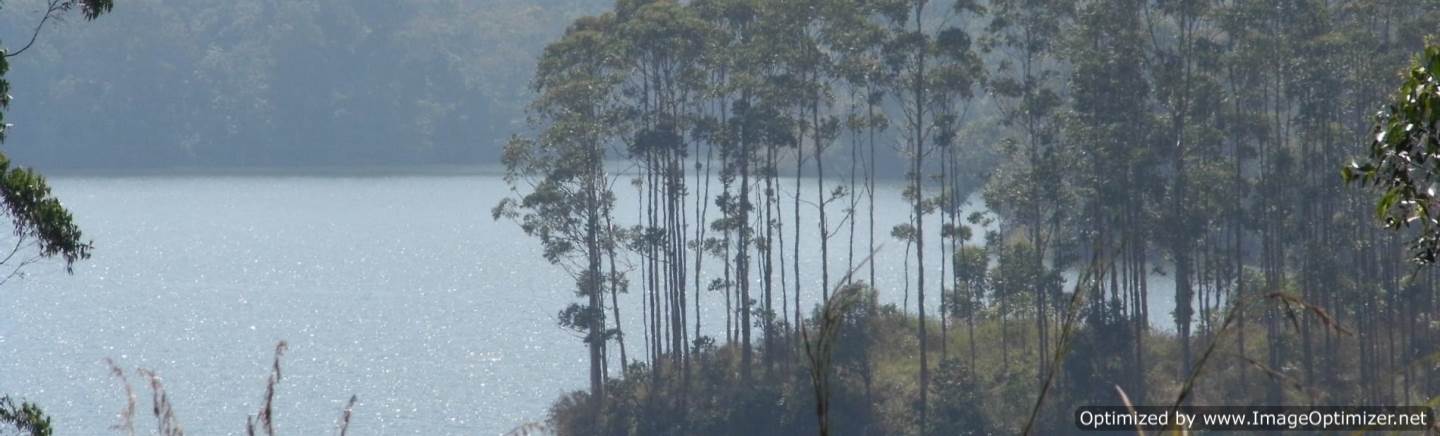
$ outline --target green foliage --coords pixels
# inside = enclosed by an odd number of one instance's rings
[[[643,364],[632,365],[622,377],[607,380],[605,412],[597,417],[589,406],[588,393],[578,392],[562,397],[552,406],[549,423],[558,435],[688,434],[693,435],[728,435],[733,434],[776,435],[811,434],[817,432],[816,399],[812,384],[819,382],[808,358],[801,353],[785,353],[789,357],[755,383],[739,382],[740,352],[732,345],[717,348],[711,345],[697,347],[691,356],[689,385],[683,384],[679,363],[666,358],[659,370]],[[838,429],[881,428],[868,404],[881,393],[869,390],[866,378],[874,378],[874,369],[868,364],[880,355],[872,348],[871,335],[893,336],[906,331],[897,323],[882,328],[882,319],[896,321],[901,316],[892,309],[880,312],[869,301],[874,292],[857,286],[834,295],[847,303],[830,305],[828,328],[818,321],[808,324],[821,337],[829,336],[828,344],[834,351],[830,366],[834,389],[829,392],[832,425]],[[800,339],[786,336],[779,340]]]
[[[1384,224],[1392,229],[1419,224],[1419,232],[1411,242],[1413,260],[1426,264],[1433,264],[1440,253],[1440,172],[1440,45],[1430,45],[1415,61],[1386,111],[1379,114],[1367,158],[1362,161],[1354,161],[1342,169],[1342,176],[1348,182],[1355,182],[1378,188],[1382,193],[1376,202],[1375,213]]]
[[[79,5],[83,17],[87,20],[93,20],[97,18],[102,14],[110,12],[113,8],[113,0],[67,0],[59,4],[60,12],[68,11]]]
[[[928,434],[943,435],[989,435],[994,430],[984,413],[984,391],[973,370],[958,359],[948,359],[941,362],[935,374],[933,391],[936,401],[932,404],[933,410]]]
[[[1046,268],[1043,264],[1036,262],[1035,249],[1033,245],[1021,242],[998,249],[996,266],[987,274],[989,290],[992,294],[992,301],[996,302],[993,308],[1002,316],[1011,316],[1032,311],[1030,305],[1034,300],[1034,291],[1039,290],[1049,291],[1055,289],[1059,279],[1058,272]],[[984,280],[976,276],[976,280]],[[974,272],[966,274],[979,274]],[[977,262],[973,259],[969,262]]]
[[[32,169],[13,166],[11,160],[4,153],[0,153],[0,202],[14,227],[14,236],[21,242],[32,240],[36,243],[41,258],[61,257],[64,261],[67,272],[72,272],[75,261],[89,258],[92,245],[83,236],[70,213],[52,193],[44,177]],[[53,2],[44,19],[36,26],[44,26],[45,22],[77,7],[86,20],[92,20],[113,9],[113,0],[67,0],[62,2]],[[9,59],[14,55],[0,55],[0,142],[4,142],[6,131],[11,124],[5,122],[5,115],[11,101],[10,84],[4,75],[9,71]],[[35,32],[37,36],[42,27],[36,27]]]
[[[64,260],[67,271],[71,271],[75,261],[89,258],[92,245],[83,239],[82,232],[74,222],[70,212],[52,195],[44,177],[30,168],[11,168],[11,163],[7,157],[0,153],[0,195],[5,211],[14,226],[14,234],[21,239],[34,239],[38,244],[40,255],[46,257],[59,257]]]
[[[1113,310],[1101,311],[1086,311],[1083,325],[1074,335],[1070,354],[1063,363],[1065,390],[1072,393],[1072,399],[1082,404],[1109,404],[1114,400],[1113,387],[1122,382],[1133,379],[1129,374],[1142,373],[1146,368],[1134,368],[1132,360],[1115,358],[1134,352],[1130,349],[1135,339],[1133,329],[1123,320],[1112,316]],[[1146,387],[1125,383],[1127,390],[1137,393],[1143,393]]]
[[[506,179],[521,196],[501,201],[492,211],[494,218],[516,219],[525,233],[541,239],[545,258],[553,264],[588,260],[588,250],[576,258],[576,251],[598,249],[584,245],[599,230],[590,228],[588,220],[599,219],[614,205],[613,193],[609,191],[604,170],[605,144],[615,133],[608,104],[616,81],[608,72],[615,60],[609,35],[612,20],[607,16],[578,20],[560,41],[547,46],[533,85],[540,96],[531,108],[540,118],[533,121],[541,130],[537,138],[514,137],[506,146],[502,161],[506,168]],[[584,286],[601,283],[596,276],[587,277],[576,268],[577,284]],[[529,192],[518,192],[527,187]]]
[[[699,435],[779,435],[816,434],[815,403],[805,356],[787,353],[775,371],[746,384],[738,380],[739,352],[734,345],[698,347],[691,356],[691,378],[686,383],[678,362],[666,360],[657,375],[651,366],[638,364],[606,381],[607,409],[597,417],[589,406],[589,393],[577,392],[562,396],[551,405],[548,422],[557,435],[607,435],[676,434]],[[917,435],[915,409],[918,392],[914,372],[917,366],[916,317],[893,306],[876,306],[862,299],[846,311],[835,345],[830,416],[834,434]],[[998,318],[987,319],[977,325],[976,341],[979,352],[972,367],[964,354],[937,363],[932,379],[929,430],[932,435],[977,435],[1018,434],[1037,392],[1033,352],[1012,350],[1008,367],[1001,353],[1008,334],[1011,341],[1034,332],[1031,318],[1012,319],[1009,333]],[[1057,376],[1057,387],[1037,421],[1037,434],[1067,434],[1073,432],[1073,410],[1080,405],[1118,404],[1117,384],[1132,398],[1173,398],[1180,386],[1174,375],[1179,339],[1171,333],[1146,332],[1145,368],[1133,368],[1124,356],[1133,353],[1133,332],[1123,320],[1103,318],[1104,312],[1093,312],[1081,320],[1070,351]],[[1268,383],[1252,379],[1242,383],[1241,372],[1251,365],[1242,359],[1218,358],[1211,362],[1199,381],[1194,404],[1209,405],[1241,404],[1260,401],[1252,383]],[[1362,381],[1345,379],[1325,388],[1340,398],[1354,394]],[[1260,353],[1266,339],[1262,329],[1253,329],[1244,354]],[[1347,376],[1359,372],[1357,356],[1346,356],[1336,364]],[[951,350],[968,350],[969,339],[962,334],[949,337]],[[1286,392],[1289,402],[1306,402],[1305,392]],[[1227,336],[1220,348],[1234,350],[1233,336]],[[1137,386],[1126,382],[1134,376],[1148,381]]]
[[[1223,362],[1225,381],[1207,399],[1256,398],[1261,389],[1272,403],[1299,398],[1247,379],[1244,361],[1314,385],[1356,376],[1377,388],[1388,383],[1376,364],[1398,372],[1401,360],[1371,357],[1433,349],[1434,325],[1387,326],[1386,319],[1431,319],[1437,275],[1404,277],[1389,265],[1396,250],[1348,212],[1355,203],[1323,169],[1337,167],[1373,103],[1376,78],[1389,73],[1382,60],[1412,45],[1440,19],[1437,3],[1400,5],[1390,2],[1027,1],[624,0],[609,14],[579,20],[541,63],[536,136],[514,141],[506,156],[513,185],[525,174],[529,194],[496,209],[542,239],[548,260],[559,263],[581,254],[585,183],[595,156],[574,150],[619,150],[641,174],[633,178],[644,199],[637,210],[650,219],[614,236],[638,259],[648,298],[648,365],[633,368],[607,392],[557,406],[556,421],[571,432],[641,433],[808,432],[807,416],[816,412],[840,428],[883,434],[967,431],[1016,432],[1026,416],[1044,433],[1062,432],[1066,408],[1078,402],[1112,402],[1117,385],[1139,400],[1174,393],[1174,379],[1192,374],[1192,344],[1211,344],[1226,301],[1289,288],[1338,306],[1336,319],[1354,320],[1368,333],[1360,340],[1322,335],[1292,316],[1294,332],[1284,330],[1282,311],[1272,310],[1226,349],[1267,355],[1264,364],[1247,356]],[[828,147],[849,138],[856,161],[862,144],[892,143],[910,176],[897,194],[910,204],[912,221],[892,226],[889,235],[914,255],[914,279],[889,290],[916,288],[925,314],[927,238],[948,242],[942,311],[965,323],[939,325],[871,302],[839,321],[827,310],[787,332],[774,330],[772,231],[794,229],[793,271],[779,270],[797,298],[812,281],[799,266],[807,236],[820,235],[822,283],[829,278],[827,245],[837,233],[826,221],[825,204],[852,193],[823,189]],[[710,277],[710,290],[725,292],[727,345],[687,347],[685,311],[687,249],[725,261],[724,277]],[[973,180],[985,184],[984,198],[998,225],[984,233],[985,249],[963,245],[975,236],[957,224],[958,206]],[[721,194],[696,197],[695,221],[688,220],[689,168],[709,174],[711,155],[719,158]],[[1174,279],[1174,337],[1152,326],[1159,282]],[[816,179],[796,178],[791,225],[772,185],[782,163]],[[839,325],[833,361],[825,364],[796,337]],[[1063,274],[1088,256],[1103,275],[1074,294],[1063,293]],[[571,327],[598,319],[577,304],[560,316]],[[970,351],[958,364],[929,358],[937,340],[944,356]],[[819,210],[818,233],[800,217],[804,206]],[[598,288],[600,274],[578,274],[578,289]],[[701,206],[713,198],[723,217],[710,221]],[[946,214],[937,231],[920,218],[938,211]],[[753,345],[750,328],[764,325],[764,347]],[[751,361],[758,347],[765,371],[754,376]],[[801,201],[806,182],[816,184],[814,201]],[[997,156],[1002,162],[966,163],[971,156]],[[603,398],[610,410],[577,410]],[[1402,397],[1389,387],[1376,396]],[[1399,196],[1381,201],[1405,207]]]
[[[91,244],[82,240],[82,234],[69,212],[51,192],[43,176],[29,168],[15,168],[5,153],[0,153],[0,203],[14,227],[17,251],[25,241],[33,240],[39,251],[38,256],[44,258],[59,257],[63,259],[67,272],[73,272],[74,262],[90,257]],[[0,425],[7,425],[31,436],[48,436],[52,434],[50,419],[36,404],[24,402],[18,405],[8,396],[0,397]],[[62,2],[52,2],[49,10],[38,26],[78,6],[85,20],[92,20],[114,8],[112,0],[67,0]],[[10,84],[5,76],[9,69],[9,61],[14,55],[0,49],[0,142],[4,142],[6,132],[11,125],[4,120],[12,98]],[[42,27],[35,27],[34,32],[37,37]],[[14,251],[0,265],[9,261]],[[23,261],[18,267],[26,266]]]
[[[8,396],[0,397],[0,425],[9,426],[20,432],[29,436],[50,436],[53,432],[50,418],[44,413],[42,409],[33,403],[23,402],[18,405]]]
[[[965,319],[978,316],[984,307],[985,301],[990,284],[988,272],[989,258],[988,253],[984,248],[970,246],[962,249],[953,254],[953,269],[958,287],[949,301],[951,315],[961,319]]]
[[[560,326],[582,333],[589,352],[591,407],[598,413],[605,398],[603,376],[606,341],[621,337],[620,330],[607,328],[604,298],[608,289],[613,300],[625,282],[623,273],[616,270],[615,251],[623,232],[611,223],[615,198],[605,166],[609,143],[626,132],[623,127],[629,114],[615,106],[623,80],[616,73],[624,68],[624,47],[617,38],[624,26],[608,15],[578,19],[560,40],[545,47],[532,88],[539,95],[531,106],[531,124],[537,131],[534,137],[513,136],[504,151],[505,178],[515,196],[501,200],[492,211],[493,218],[515,220],[525,234],[540,239],[544,258],[570,275],[575,283],[574,295],[584,302],[567,305],[557,316]],[[608,272],[604,261],[609,258]]]

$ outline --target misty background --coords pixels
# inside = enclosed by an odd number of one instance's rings
[[[105,169],[383,165],[493,164],[505,139],[524,128],[529,82],[537,54],[577,16],[596,13],[612,5],[611,0],[416,0],[221,1],[217,0],[128,0],[106,19],[84,24],[77,18],[45,29],[35,46],[13,63],[9,78],[15,85],[6,151],[18,162],[46,169]],[[0,16],[0,38],[9,46],[21,46],[43,13],[42,0],[10,0]]]

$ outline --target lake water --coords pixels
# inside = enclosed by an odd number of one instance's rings
[[[276,341],[290,342],[277,398],[276,421],[283,434],[332,434],[344,402],[353,394],[359,396],[350,434],[500,434],[528,421],[543,420],[547,406],[562,393],[586,387],[586,351],[577,336],[555,326],[556,312],[571,301],[573,282],[540,258],[537,242],[521,234],[513,223],[492,221],[488,210],[509,192],[499,177],[480,174],[370,177],[227,176],[223,177],[56,177],[51,184],[96,246],[93,258],[77,265],[72,276],[53,263],[31,266],[26,277],[0,288],[0,391],[39,403],[53,416],[58,435],[99,435],[116,422],[126,397],[102,361],[109,356],[128,369],[143,367],[160,373],[182,423],[192,435],[243,434],[245,419],[258,408]],[[875,261],[884,302],[901,302],[905,247],[888,237],[890,227],[908,219],[896,185],[878,191],[877,235],[886,245]],[[802,266],[808,280],[804,306],[813,305],[820,259],[813,218],[805,217]],[[723,337],[723,295],[704,294],[704,335]],[[634,338],[630,354],[640,355],[638,295],[622,298],[622,315]],[[843,275],[845,233],[832,240],[832,281]],[[150,428],[148,393],[132,373],[140,404],[137,428]],[[620,217],[632,218],[634,192],[621,190]],[[938,251],[926,255],[938,276]],[[866,221],[860,217],[857,240],[863,243]],[[1169,299],[1157,292],[1151,302]],[[805,197],[815,196],[808,182]]]

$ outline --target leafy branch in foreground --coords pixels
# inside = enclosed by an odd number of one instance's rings
[[[37,40],[46,23],[52,20],[61,20],[64,14],[79,6],[83,17],[87,20],[94,20],[102,14],[109,12],[113,9],[113,0],[48,0],[46,11],[34,28],[28,42],[19,49],[13,52],[0,51],[0,57],[7,58],[17,56],[29,49]]]
[[[29,241],[40,251],[37,256],[21,260],[5,279],[15,276],[21,268],[42,258],[60,257],[64,259],[67,272],[71,272],[75,261],[89,258],[92,245],[84,240],[69,211],[53,196],[45,178],[32,169],[13,166],[8,156],[0,152],[0,204],[14,226],[15,247],[0,263],[7,265],[22,248],[30,246]],[[85,19],[92,20],[113,9],[113,0],[49,0],[47,10],[26,46],[12,53],[0,48],[0,144],[5,140],[5,134],[12,124],[5,122],[4,112],[12,100],[10,85],[4,77],[9,67],[8,59],[20,54],[32,45],[47,20],[60,18],[65,13],[78,7]]]
[[[1424,264],[1433,264],[1440,252],[1440,192],[1440,75],[1440,45],[1432,42],[1422,56],[1416,59],[1387,110],[1380,113],[1374,130],[1375,136],[1366,159],[1353,161],[1341,171],[1345,181],[1379,188],[1384,192],[1376,202],[1375,213],[1388,228],[1397,229],[1419,222],[1419,234],[1410,242],[1414,261]]]
[[[67,272],[73,272],[73,266],[76,261],[89,258],[92,244],[83,240],[82,232],[74,222],[72,215],[52,193],[44,177],[32,169],[12,167],[9,158],[0,153],[0,200],[5,214],[9,216],[14,226],[14,234],[17,238],[16,248],[0,264],[9,262],[26,241],[32,241],[39,252],[37,256],[20,262],[16,269],[41,258],[59,257],[64,260]]]
[[[0,278],[0,285],[17,275],[27,265],[44,258],[59,257],[64,259],[66,271],[73,272],[73,263],[90,256],[91,243],[83,241],[81,232],[69,212],[52,194],[43,176],[31,169],[12,167],[10,159],[4,153],[0,153],[0,212],[9,217],[14,227],[15,244],[8,254],[0,254],[0,265],[12,266],[11,272]],[[4,141],[6,131],[12,124],[5,122],[4,112],[12,100],[9,83],[4,77],[9,68],[8,59],[21,53],[33,45],[46,22],[59,17],[78,6],[86,20],[94,20],[113,8],[113,0],[49,0],[47,10],[25,46],[12,53],[0,47],[0,144]],[[25,401],[17,406],[8,396],[0,397],[0,425],[12,426],[19,431],[34,436],[46,436],[51,434],[50,420],[37,405]],[[15,257],[21,250],[34,246],[39,253],[30,257]]]
[[[23,402],[17,405],[9,396],[0,398],[0,425],[10,426],[22,433],[31,436],[48,436],[52,434],[51,422],[49,417],[35,404],[27,402]]]

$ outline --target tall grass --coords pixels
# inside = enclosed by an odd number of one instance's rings
[[[273,406],[277,385],[281,379],[282,374],[280,365],[281,359],[288,348],[288,344],[282,340],[275,347],[272,370],[267,379],[265,391],[261,406],[256,415],[247,417],[246,431],[248,436],[257,436],[256,424],[260,425],[267,436],[275,436],[274,419],[274,410]]]
[[[1073,289],[1071,297],[1062,325],[1062,331],[1051,362],[1050,369],[1041,369],[1046,371],[1044,380],[1021,434],[1027,436],[1031,435],[1037,419],[1066,355],[1069,353],[1072,338],[1079,318],[1078,313],[1084,302],[1084,286],[1097,284],[1104,279],[1105,268],[1104,251],[1098,247],[1094,252],[1089,266],[1078,279]]]
[[[104,362],[109,367],[111,375],[120,381],[126,396],[126,406],[119,412],[120,422],[109,429],[121,431],[131,436],[135,434],[133,419],[137,405],[137,397],[131,384],[126,375],[126,371],[117,365],[114,360],[110,358],[106,358]]]
[[[252,436],[259,434],[272,436],[276,434],[274,401],[277,393],[277,388],[282,376],[281,361],[288,348],[288,343],[282,340],[276,344],[270,373],[267,377],[261,406],[256,415],[246,416],[246,434]],[[139,367],[134,372],[146,381],[152,396],[150,414],[155,419],[156,433],[162,436],[184,436],[185,432],[179,421],[174,405],[170,400],[162,379],[156,371]],[[137,407],[137,396],[125,370],[112,359],[103,360],[108,367],[113,378],[120,382],[126,396],[126,404],[118,414],[120,421],[109,429],[135,436],[135,419]],[[337,426],[339,436],[347,435],[358,397],[352,395],[343,410]],[[48,435],[49,433],[29,432],[36,436]],[[0,399],[0,408],[3,404],[7,399]]]
[[[1303,311],[1295,310],[1297,306],[1317,319],[1321,325],[1341,335],[1350,336],[1351,332],[1344,328],[1323,308],[1309,303],[1297,296],[1283,292],[1273,292],[1266,294],[1249,296],[1233,303],[1221,326],[1199,358],[1191,371],[1172,405],[1172,410],[1178,408],[1187,401],[1207,364],[1215,353],[1225,334],[1233,329],[1251,306],[1266,302],[1274,302],[1282,308],[1296,330],[1300,330],[1299,318]],[[1233,356],[1260,370],[1274,381],[1306,393],[1306,389],[1300,383],[1290,380],[1279,371],[1261,364],[1258,360],[1237,354]]]
[[[1351,332],[1343,327],[1324,309],[1290,293],[1282,292],[1253,295],[1233,302],[1224,319],[1221,328],[1215,333],[1186,378],[1171,406],[1171,410],[1177,409],[1186,403],[1200,380],[1207,363],[1217,354],[1218,346],[1227,333],[1237,328],[1237,321],[1244,317],[1249,307],[1270,301],[1280,307],[1294,328],[1300,330],[1300,316],[1307,314],[1316,319],[1323,327],[1341,335],[1350,336]],[[1045,379],[1021,434],[1028,435],[1032,434],[1036,420],[1053,384],[1054,378],[1070,349],[1070,341],[1079,318],[1076,313],[1083,304],[1083,288],[1089,284],[1103,280],[1105,272],[1103,265],[1104,251],[1097,250],[1090,265],[1076,282],[1062,326],[1062,333],[1050,366],[1046,371]],[[1291,380],[1278,370],[1265,366],[1255,359],[1235,353],[1235,358],[1261,371],[1274,381],[1313,398],[1301,383]],[[1133,407],[1124,391],[1116,386],[1117,393],[1127,407]],[[1183,434],[1183,429],[1176,429]]]
[[[818,432],[820,436],[829,436],[829,411],[831,358],[844,316],[854,306],[860,303],[865,284],[852,284],[851,277],[872,260],[877,251],[873,251],[848,271],[831,293],[830,298],[824,302],[817,324],[819,331],[818,337],[812,339],[803,321],[799,323],[806,356],[810,364],[810,376],[816,401],[816,411],[818,422]]]

